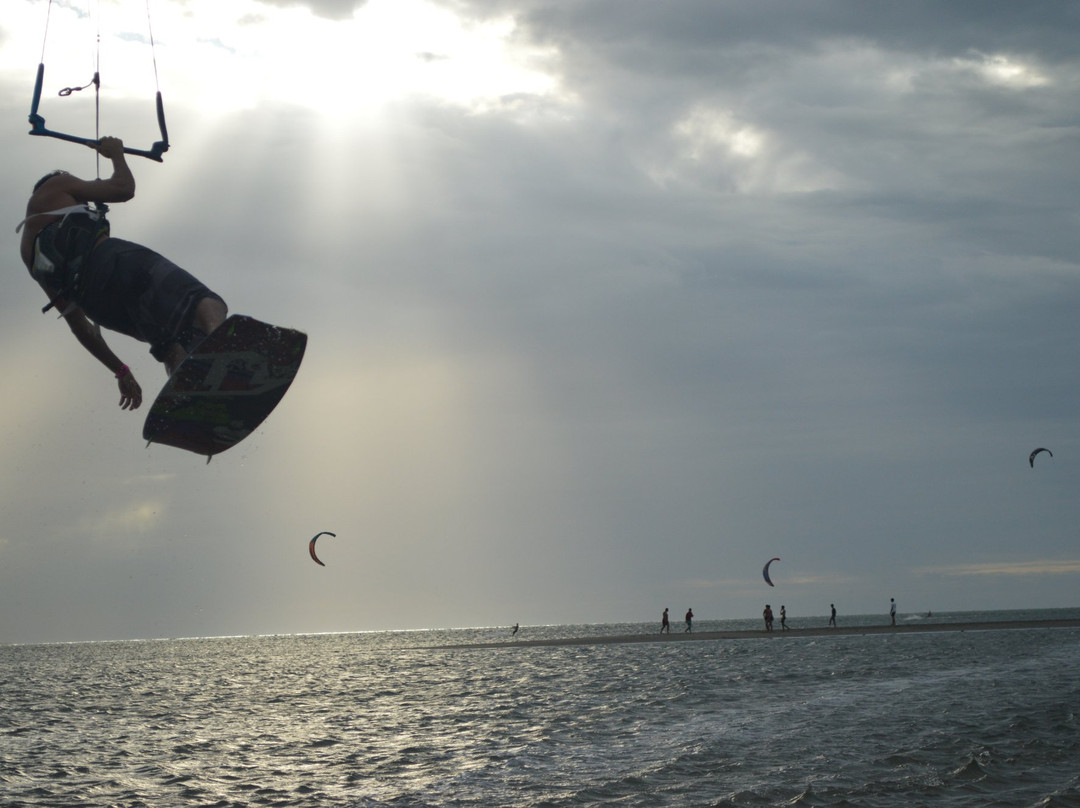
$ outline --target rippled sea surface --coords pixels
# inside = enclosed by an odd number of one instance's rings
[[[782,637],[662,643],[447,649],[437,645],[508,639],[505,629],[0,646],[0,804],[15,806],[816,806],[1080,806],[1080,629],[1034,629],[823,637]],[[651,631],[652,626],[523,627],[523,638],[601,635]],[[1017,613],[956,614],[956,619],[1015,619]],[[733,623],[701,624],[701,630],[739,628]]]

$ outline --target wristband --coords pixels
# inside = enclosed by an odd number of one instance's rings
[[[118,372],[114,374],[116,379],[121,379],[130,374],[130,368],[125,364],[123,364]]]

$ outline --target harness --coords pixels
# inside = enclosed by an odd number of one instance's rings
[[[81,272],[100,237],[109,235],[110,227],[106,217],[108,206],[96,202],[94,208],[87,205],[78,205],[32,215],[61,215],[60,219],[45,226],[36,237],[34,244],[34,255],[29,274],[50,293],[50,303],[42,311],[49,311],[57,297],[77,297]],[[25,224],[25,219],[17,230]]]

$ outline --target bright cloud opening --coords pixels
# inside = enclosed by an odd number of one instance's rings
[[[970,58],[957,59],[953,62],[959,69],[974,73],[989,83],[1011,89],[1025,89],[1044,85],[1048,83],[1048,79],[1033,67],[1010,57],[999,55],[977,54]]]
[[[691,159],[698,160],[705,159],[711,151],[718,149],[737,157],[751,159],[761,152],[765,144],[765,134],[749,124],[738,120],[728,112],[701,107],[692,111],[689,115],[674,126],[673,133],[685,149],[685,155]]]
[[[786,143],[782,136],[741,119],[729,110],[698,105],[673,124],[670,130],[672,150],[648,171],[655,181],[662,184],[674,179],[686,179],[740,192],[771,193],[800,193],[836,187],[843,182],[842,178],[819,163],[795,144]]]

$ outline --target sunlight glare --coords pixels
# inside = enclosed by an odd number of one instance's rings
[[[480,108],[490,99],[517,93],[542,95],[554,91],[555,81],[544,69],[550,66],[551,54],[516,44],[511,19],[471,24],[426,0],[369,0],[350,19],[334,21],[318,17],[302,7],[274,9],[252,2],[220,3],[213,0],[194,0],[182,7],[169,5],[161,23],[155,22],[161,61],[168,63],[170,91],[195,99],[209,111],[234,111],[267,102],[300,105],[326,116],[345,119],[412,96],[425,96],[468,108]]]

